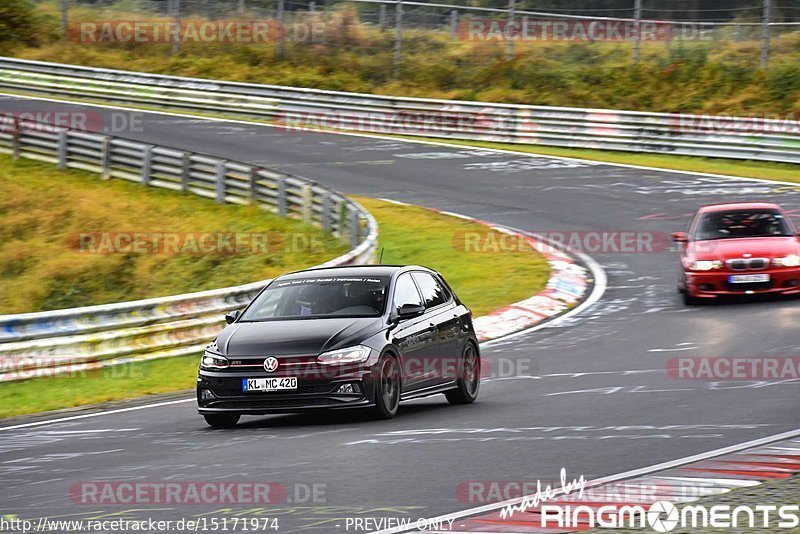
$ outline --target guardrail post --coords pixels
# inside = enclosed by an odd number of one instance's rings
[[[221,203],[225,203],[225,188],[226,166],[226,161],[221,161],[217,164],[216,175],[216,202]]]
[[[57,165],[59,169],[64,169],[67,165],[67,130],[60,130],[58,134],[58,144],[57,161]]]
[[[508,19],[507,21],[508,29],[507,58],[508,62],[514,60],[515,50],[515,36],[511,34],[511,32],[515,23],[516,0],[509,0],[508,5]]]
[[[191,154],[187,152],[183,152],[181,158],[181,192],[184,193],[188,191],[190,178],[191,168]]]
[[[303,218],[306,223],[311,223],[313,219],[313,185],[306,183],[302,185],[303,207]]]
[[[110,163],[111,159],[111,137],[103,136],[100,141],[100,153],[101,175],[101,179],[106,180],[111,179],[111,167]]]
[[[395,80],[400,79],[401,70],[402,48],[402,41],[403,37],[402,22],[403,11],[402,0],[396,0],[395,25],[395,36],[394,59],[394,66],[393,64],[394,71],[393,75]]]
[[[760,62],[761,69],[766,69],[768,65],[770,48],[770,33],[771,5],[770,0],[763,0],[762,13],[763,20],[762,29],[762,44]]]
[[[338,235],[339,240],[343,242],[347,239],[347,235],[346,230],[348,227],[348,207],[346,202],[343,200],[339,202],[338,209],[337,225]]]
[[[278,0],[277,15],[279,30],[278,39],[276,45],[276,52],[279,59],[283,59],[284,55],[285,24],[285,15],[284,0]]]
[[[357,210],[352,210],[350,213],[350,242],[351,248],[355,248],[358,244],[360,240],[360,216]]]
[[[150,184],[151,179],[151,175],[152,155],[153,147],[149,145],[144,147],[143,151],[142,174],[141,173],[142,184],[146,186]]]
[[[278,177],[277,182],[278,193],[277,200],[278,213],[281,217],[285,217],[287,214],[286,190],[285,177]]]
[[[641,36],[642,0],[635,0],[634,7],[635,29],[634,42],[633,61],[634,65],[638,65],[640,60],[641,40]]]
[[[321,216],[322,220],[322,227],[323,231],[328,232],[331,230],[330,212],[331,204],[331,199],[329,193],[324,193],[322,197],[322,212]]]
[[[250,169],[248,187],[248,193],[249,201],[252,205],[257,202],[257,181],[259,177],[258,173],[259,169],[256,167],[251,167]]]
[[[15,160],[19,158],[20,154],[21,135],[20,122],[19,117],[14,117],[12,124],[11,140],[12,148],[12,158]]]
[[[456,39],[458,34],[458,11],[454,9],[450,11],[450,33],[452,39]]]

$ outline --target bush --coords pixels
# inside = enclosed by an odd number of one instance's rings
[[[37,18],[34,6],[29,0],[3,0],[0,3],[0,49],[7,49],[16,44],[33,45],[37,43]]]

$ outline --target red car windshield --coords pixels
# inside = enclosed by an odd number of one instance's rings
[[[760,209],[756,210],[745,210],[710,212],[703,215],[696,227],[693,237],[695,241],[741,238],[768,237],[785,237],[793,235],[790,225],[782,214],[778,210]]]

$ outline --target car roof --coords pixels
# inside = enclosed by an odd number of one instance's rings
[[[434,272],[428,268],[416,265],[355,265],[353,266],[325,267],[308,269],[289,273],[277,278],[284,279],[289,279],[304,278],[310,275],[315,275],[337,277],[356,276],[354,275],[367,276],[391,276],[402,271],[409,270],[421,270]]]
[[[757,209],[770,209],[781,210],[781,207],[777,203],[759,202],[738,202],[736,203],[718,203],[704,206],[700,208],[699,212],[703,213],[738,210]]]

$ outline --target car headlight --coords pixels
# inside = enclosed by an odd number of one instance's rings
[[[229,361],[224,357],[220,355],[205,350],[201,359],[200,367],[204,369],[224,369],[229,367]]]
[[[718,260],[699,260],[691,263],[688,269],[695,271],[709,271],[717,269],[721,269],[723,267],[723,263]]]
[[[796,267],[800,266],[800,255],[792,254],[785,257],[775,258],[773,262],[775,266],[790,267]]]
[[[358,345],[352,347],[326,352],[319,355],[317,359],[318,363],[327,364],[363,363],[369,358],[371,350],[369,347]]]

